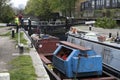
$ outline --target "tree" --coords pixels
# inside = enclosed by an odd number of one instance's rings
[[[54,12],[63,12],[61,13],[65,16],[67,16],[71,17],[73,12],[74,12],[75,8],[75,2],[78,0],[29,0],[25,9],[25,13],[28,14],[35,15],[40,17],[43,16],[41,17],[46,17],[46,18],[50,17],[50,14]]]
[[[7,23],[11,21],[13,19],[14,13],[10,5],[8,4],[9,0],[0,0],[0,22],[7,22]]]
[[[77,0],[49,0],[51,4],[51,6],[53,10],[54,12],[54,10],[56,11],[63,12],[61,13],[65,16],[69,16],[70,18],[73,14],[75,10],[75,4]]]
[[[40,11],[35,12],[40,15],[38,16],[43,18],[45,17],[47,20],[50,18],[50,13],[51,15],[52,11],[50,7],[50,5],[48,1],[49,0],[42,0],[41,4]]]
[[[26,7],[25,8],[25,13],[27,14],[34,15],[35,13],[36,8],[40,8],[39,7],[38,3],[39,4],[38,0],[29,0]]]
[[[1,18],[2,22],[8,23],[14,19],[14,15],[15,15],[13,10],[9,5],[5,5],[7,6],[4,6],[2,11],[3,11],[1,15],[2,17]]]
[[[29,0],[25,9],[25,13],[28,14],[37,16],[41,18],[42,17],[43,19],[43,17],[47,19],[48,19],[52,11],[50,7],[49,0]]]

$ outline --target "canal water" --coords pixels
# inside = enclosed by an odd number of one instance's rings
[[[67,35],[64,34],[66,33],[61,33],[57,34],[50,34],[53,36],[57,37],[62,41],[66,41],[67,39]]]

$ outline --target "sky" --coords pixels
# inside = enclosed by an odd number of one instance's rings
[[[24,8],[28,0],[11,0],[10,3],[12,3],[12,6],[18,8]]]

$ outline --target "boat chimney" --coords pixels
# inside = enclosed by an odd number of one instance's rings
[[[113,37],[112,36],[112,33],[109,33],[109,38]]]
[[[119,37],[119,32],[117,32],[117,37]]]

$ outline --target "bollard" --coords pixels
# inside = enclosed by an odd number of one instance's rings
[[[15,36],[15,31],[13,27],[12,29],[12,38],[16,37]]]
[[[113,37],[112,36],[112,33],[109,33],[109,38]]]
[[[89,27],[89,31],[91,31],[92,30],[92,26],[90,25]]]
[[[20,44],[19,47],[19,53],[22,54],[23,54],[24,50],[23,44]]]
[[[119,32],[117,32],[117,38],[119,36]]]

